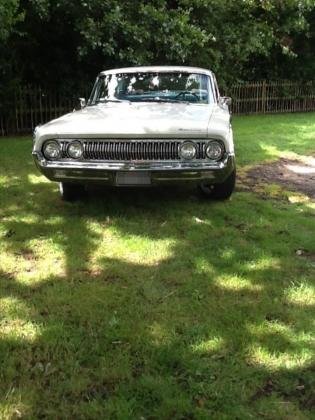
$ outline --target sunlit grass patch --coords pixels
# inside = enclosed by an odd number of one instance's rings
[[[266,194],[272,198],[280,198],[284,199],[286,196],[283,190],[283,188],[277,184],[268,184],[267,186],[266,184],[263,190]]]
[[[31,316],[31,312],[29,308],[26,306],[25,302],[17,299],[17,298],[11,296],[9,297],[1,298],[0,301],[0,320],[7,320],[7,318],[17,319],[18,318],[28,318]]]
[[[302,368],[309,365],[312,361],[314,357],[313,348],[313,340],[312,333],[306,333],[303,331],[295,331],[294,325],[288,325],[277,319],[266,321],[259,325],[252,325],[247,327],[252,333],[256,337],[256,341],[250,347],[249,353],[251,362],[254,362],[263,367],[270,369],[271,372],[283,369],[287,369],[292,370],[298,368]]]
[[[8,176],[3,174],[0,174],[0,186],[4,186],[8,185],[11,180],[12,179]]]
[[[273,270],[279,270],[281,267],[281,262],[280,258],[261,255],[262,256],[258,259],[252,260],[245,263],[244,262],[244,266],[249,272],[252,271],[262,271],[270,269]]]
[[[3,399],[0,399],[0,412],[4,420],[8,419],[19,418],[26,415],[29,407],[22,402],[20,392],[17,393],[15,388],[13,386],[12,389],[8,390],[7,394],[5,395]]]
[[[219,275],[216,279],[216,284],[217,284],[222,288],[227,290],[236,291],[240,291],[245,290],[255,292],[263,291],[263,287],[262,285],[253,283],[250,279],[250,277],[248,278],[241,277],[240,275]]]
[[[212,276],[216,274],[216,269],[214,265],[209,260],[204,257],[200,256],[199,257],[197,256],[195,260],[195,268],[197,273],[202,274],[207,274],[211,276]]]
[[[31,184],[37,185],[40,184],[48,183],[52,182],[50,181],[46,178],[41,175],[42,174],[36,173],[30,173],[32,174],[28,174],[27,180],[28,178],[28,183]]]
[[[299,203],[304,203],[309,201],[310,200],[309,197],[304,194],[298,193],[287,192],[286,194],[289,202],[294,204]]]
[[[86,223],[86,229],[91,232],[92,242],[102,245],[96,247],[96,250],[91,257],[91,263],[94,265],[102,265],[106,259],[116,259],[130,264],[149,265],[147,266],[155,265],[172,256],[172,250],[177,241],[171,238],[155,239],[150,238],[150,235],[132,234],[124,233],[122,236],[121,228],[117,229],[115,221],[106,224],[91,222]],[[125,226],[131,231],[133,226]]]
[[[172,248],[177,243],[173,240],[167,239],[156,239],[154,240],[137,235],[124,235],[124,237],[109,233],[101,238],[102,243],[102,247],[98,249],[98,251],[93,254],[93,261],[102,260],[102,258],[116,258],[131,263],[149,265],[153,265],[166,259],[172,256]]]
[[[0,341],[6,338],[17,341],[20,340],[26,340],[27,342],[31,342],[38,338],[41,332],[40,326],[29,319],[33,316],[32,311],[28,308],[24,302],[13,297],[0,298]]]
[[[271,145],[267,143],[263,143],[265,142],[264,141],[260,142],[260,146],[263,152],[268,156],[273,159],[278,158],[280,157],[282,153],[281,150],[278,149],[276,145]]]
[[[40,329],[37,325],[32,323],[33,322],[28,322],[23,319],[15,319],[8,322],[0,322],[0,335],[2,339],[9,338],[12,340],[26,340],[27,342],[31,342],[35,340],[40,334]]]
[[[315,287],[306,281],[302,281],[295,283],[291,284],[284,292],[284,296],[288,303],[298,305],[302,307],[305,306],[311,306],[309,307],[315,306]]]
[[[217,337],[215,336],[210,339],[202,341],[199,343],[193,344],[192,347],[193,352],[200,353],[208,354],[210,355],[221,350],[224,346],[224,341],[221,337]]]

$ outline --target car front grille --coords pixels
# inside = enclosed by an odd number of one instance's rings
[[[186,140],[149,140],[145,139],[143,140],[83,140],[84,151],[83,158],[87,160],[120,161],[142,160],[145,161],[168,160],[180,160],[179,151],[180,144]],[[196,159],[205,159],[206,155],[205,152],[207,140],[195,142],[197,148]],[[62,149],[64,158],[70,157],[67,154],[67,142],[64,142]]]

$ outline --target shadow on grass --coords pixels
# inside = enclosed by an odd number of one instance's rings
[[[1,407],[5,415],[12,417],[21,414],[31,417],[128,418],[205,418],[220,416],[235,418],[264,415],[271,417],[309,414],[314,407],[314,369],[310,361],[313,305],[288,299],[287,291],[292,285],[310,281],[313,268],[302,263],[290,254],[292,245],[304,239],[303,231],[308,229],[308,207],[264,202],[245,193],[235,195],[229,203],[202,202],[191,190],[96,190],[93,197],[83,203],[65,204],[60,201],[54,184],[36,178],[33,183],[26,167],[20,178],[2,187],[1,223],[3,227],[2,243],[7,255],[18,263],[16,267],[0,271],[3,333],[0,343]],[[39,257],[41,244],[52,252],[44,258],[50,266],[45,270]],[[291,229],[294,224],[301,226],[297,231]]]

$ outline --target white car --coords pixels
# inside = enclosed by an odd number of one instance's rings
[[[126,68],[104,71],[98,75],[89,100],[80,99],[80,109],[40,126],[35,129],[34,136],[33,154],[37,167],[50,180],[59,182],[61,195],[66,200],[72,200],[80,196],[88,184],[99,183],[120,187],[161,185],[194,182],[206,196],[222,199],[229,198],[234,189],[236,171],[233,138],[229,108],[232,99],[220,96],[215,76],[211,71],[199,68],[174,66],[151,66]]]

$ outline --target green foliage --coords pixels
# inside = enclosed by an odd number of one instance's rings
[[[23,13],[18,13],[19,0],[1,0],[0,5],[0,42],[5,42],[13,30],[15,24],[23,18]]]
[[[165,61],[171,62],[175,61],[183,63],[192,56],[196,48],[203,47],[208,38],[205,31],[197,25],[191,24],[190,9],[169,8],[166,1],[159,1],[149,3],[137,0],[131,3],[112,2],[110,10],[106,10],[103,3],[98,4],[99,9],[85,15],[83,19],[78,23],[83,39],[79,52],[82,57],[88,55],[90,50],[101,50],[103,55],[116,58],[118,63],[147,64]],[[97,12],[98,21],[96,26],[93,16]]]
[[[155,0],[148,2],[144,0],[124,1],[116,0],[22,0],[20,6],[18,0],[2,0],[0,7],[0,16],[2,24],[0,28],[1,52],[0,63],[10,78],[17,77],[25,82],[48,85],[71,91],[94,79],[97,72],[105,68],[132,65],[155,64],[179,64],[196,65],[214,69],[223,85],[228,85],[238,80],[268,78],[313,78],[315,28],[314,23],[315,1],[285,0],[275,2],[271,0],[219,0]]]

